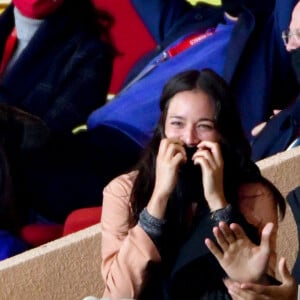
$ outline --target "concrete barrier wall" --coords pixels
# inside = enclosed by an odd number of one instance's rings
[[[80,300],[89,295],[101,296],[103,289],[100,268],[100,262],[101,231],[99,223],[81,231],[59,239],[0,262],[0,300],[45,300]]]
[[[263,175],[269,179],[274,183],[285,197],[288,193],[300,185],[300,147],[296,147],[296,148],[283,152],[260,161],[257,164],[261,170]],[[296,225],[290,208],[287,202],[287,209],[286,216],[279,228],[278,245],[278,254],[287,258],[288,265],[291,269],[295,261],[299,248],[299,244]]]
[[[3,300],[53,300],[57,299],[62,300],[81,300],[88,295],[101,296],[103,289],[103,283],[101,279],[100,264],[101,229],[99,224],[91,227],[36,248],[0,262],[0,299]],[[282,192],[285,196],[291,190],[300,185],[300,148],[296,148],[257,162],[263,174],[273,182]],[[289,266],[293,265],[299,247],[295,223],[292,216],[290,209],[288,209],[286,220],[280,226],[278,245],[278,252],[287,257]]]

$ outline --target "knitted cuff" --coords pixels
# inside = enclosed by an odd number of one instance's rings
[[[146,208],[144,208],[140,214],[139,217],[138,225],[148,234],[155,244],[157,243],[159,238],[161,237],[166,220],[162,219],[159,219],[150,215]]]
[[[215,225],[218,225],[220,221],[227,222],[225,223],[230,223],[232,219],[233,211],[232,205],[230,204],[229,203],[226,207],[215,211],[211,213],[211,219]]]

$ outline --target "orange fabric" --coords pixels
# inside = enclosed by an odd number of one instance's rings
[[[129,202],[129,196],[136,173],[130,173],[121,176],[113,180],[103,191],[103,207],[101,220],[102,236],[102,246],[101,250],[102,258],[102,274],[105,284],[105,289],[103,297],[107,297],[111,300],[125,298],[135,298],[140,292],[146,276],[151,265],[161,260],[159,252],[150,238],[139,225],[129,228],[129,221],[131,217],[131,212]]]
[[[136,171],[120,176],[113,180],[105,188],[103,194],[103,204],[101,221],[102,233],[102,274],[105,284],[105,291],[103,297],[107,297],[111,299],[130,298],[136,298],[140,293],[142,287],[147,277],[149,269],[153,263],[158,263],[161,259],[158,251],[153,242],[142,228],[138,225],[131,228],[129,225],[131,218],[131,209],[129,201],[129,197],[136,175]],[[245,203],[243,200],[247,199],[253,205],[244,207],[243,212],[247,220],[251,223],[252,220],[259,220],[259,225],[264,225],[268,222],[273,221],[277,226],[277,210],[274,211],[274,200],[268,189],[260,183],[243,185],[239,191],[240,203]],[[259,203],[264,203],[272,208],[273,214],[267,214],[261,208]],[[276,242],[276,232],[273,238],[273,242]],[[274,271],[273,266],[269,271]]]

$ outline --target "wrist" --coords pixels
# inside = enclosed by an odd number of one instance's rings
[[[221,196],[217,195],[219,196],[210,196],[208,201],[207,201],[211,212],[213,213],[214,211],[219,210],[225,208],[228,204],[224,196],[220,195]]]
[[[161,219],[163,219],[164,218],[168,200],[168,197],[166,196],[153,194],[147,206],[147,210],[149,214],[156,218]]]

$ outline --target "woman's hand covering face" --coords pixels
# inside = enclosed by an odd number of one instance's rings
[[[219,143],[207,141],[203,141],[198,144],[198,149],[193,156],[192,159],[196,165],[198,164],[202,170],[202,178],[203,182],[204,194],[209,206],[212,211],[223,208],[227,205],[224,194],[223,181],[224,162],[223,161],[221,150]]]

